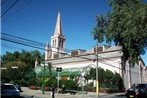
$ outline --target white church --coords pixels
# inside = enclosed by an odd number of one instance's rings
[[[50,46],[48,42],[45,49],[45,62],[47,63],[51,63],[51,64],[53,68],[62,67],[62,69],[77,69],[82,71],[85,68],[96,68],[97,66],[102,68],[111,70],[112,72],[116,72],[120,74],[120,75],[124,81],[125,90],[126,89],[128,89],[132,84],[141,83],[147,83],[147,73],[146,69],[147,69],[143,61],[144,60],[140,60],[138,66],[136,63],[135,67],[129,67],[129,66],[128,62],[125,62],[124,63],[122,55],[123,56],[122,48],[119,46],[112,46],[114,47],[108,46],[100,46],[92,47],[91,50],[86,50],[80,49],[74,50],[69,53],[68,54],[65,50],[65,43],[66,39],[62,32],[61,17],[60,11],[58,11],[58,14],[55,29],[53,36],[51,36],[51,41]],[[78,45],[77,43],[77,47],[78,49]],[[99,51],[96,51],[97,50]]]

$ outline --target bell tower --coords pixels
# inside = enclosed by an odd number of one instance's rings
[[[56,23],[54,33],[52,37],[51,35],[51,42],[50,46],[47,42],[45,49],[45,60],[53,59],[62,57],[62,56],[65,52],[64,53],[65,43],[65,38],[62,32],[62,26],[61,21],[60,10],[58,10],[58,14]]]
[[[59,9],[58,14],[56,24],[54,33],[52,37],[51,38],[52,55],[51,59],[52,58],[53,59],[54,58],[58,58],[62,56],[62,53],[64,53],[65,43],[65,38],[62,32],[62,27],[61,20],[60,11]]]

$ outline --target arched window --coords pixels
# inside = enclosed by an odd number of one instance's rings
[[[52,44],[53,46],[54,48],[54,39]]]
[[[54,45],[56,48],[56,39],[55,41],[55,45]]]
[[[64,40],[62,40],[62,48],[64,44]]]
[[[59,40],[59,47],[63,47],[61,46],[62,42],[61,44],[62,40],[60,38]]]

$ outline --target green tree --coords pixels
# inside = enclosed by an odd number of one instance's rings
[[[37,59],[39,63],[42,63],[40,62],[44,60],[44,59],[42,55],[38,50],[33,50],[35,51],[31,51],[31,54],[34,61]]]
[[[113,72],[107,69],[105,72],[106,81],[109,83],[112,82],[114,74],[113,73]]]
[[[5,77],[9,79],[7,80],[11,80],[9,81],[14,80],[20,80],[24,77],[25,73],[29,68],[30,67],[26,65],[26,63],[19,61],[10,61],[12,62],[8,62],[5,64],[3,65],[7,68],[3,71],[5,73],[2,73],[2,77]],[[13,67],[15,66],[18,67],[14,69]]]
[[[29,66],[33,68],[34,67],[34,63],[35,61],[30,52],[23,50],[22,51],[22,52],[20,56],[20,60],[23,62],[24,62],[29,65],[31,65]]]
[[[6,63],[7,62],[13,61],[14,60],[13,55],[11,52],[6,52],[7,53],[3,56],[2,60]]]
[[[61,88],[63,85],[64,85],[66,89],[75,89],[75,91],[78,87],[78,83],[76,81],[70,80],[61,80],[60,83]]]
[[[86,75],[90,75],[86,77],[90,77],[88,78],[91,79],[95,80],[96,78],[96,69],[95,68],[91,68],[89,74]]]
[[[16,50],[13,54],[14,61],[15,60],[19,60],[20,53],[17,51]]]
[[[144,54],[145,52],[145,47],[147,47],[147,8],[147,4],[142,1],[144,0],[109,0],[109,3],[112,8],[112,11],[108,13],[106,14],[108,15],[98,15],[96,19],[97,23],[92,32],[95,40],[96,39],[99,42],[104,42],[102,41],[110,42],[114,41],[116,45],[118,45],[122,46],[123,56],[125,60],[130,60],[130,64],[132,65],[139,60],[139,58],[140,54]]]
[[[98,69],[98,73],[99,77],[98,75],[99,81],[100,82],[102,82],[100,83],[104,82],[106,78],[105,74],[105,70],[103,68],[99,67]]]
[[[6,54],[1,56],[1,65],[2,63],[1,67],[5,67],[7,69],[3,69],[1,72],[2,81],[7,82],[19,80],[25,82],[25,80],[28,81],[30,77],[33,77],[31,76],[35,77],[34,70],[33,70],[35,63],[36,58],[37,56],[40,62],[41,62],[42,59],[43,61],[43,55],[38,51],[37,50],[29,52],[29,51],[22,50],[22,52],[14,51],[14,53],[8,52],[6,52]],[[13,69],[12,66],[16,66],[18,67],[17,69]]]

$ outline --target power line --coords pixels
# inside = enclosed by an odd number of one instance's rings
[[[26,39],[19,37],[4,33],[2,33],[2,35],[1,39],[6,41],[18,44],[31,47],[33,48],[42,49],[40,50],[45,50],[45,48],[41,46],[44,46],[46,44],[42,44],[42,43],[31,40]],[[100,60],[102,61],[98,61],[109,66],[114,67],[119,69],[123,69],[124,68],[120,68],[115,66],[111,64],[108,64],[108,61],[106,64],[106,61],[103,61],[106,59],[110,61],[110,60],[111,59],[106,58],[102,58],[102,56]],[[85,54],[87,55],[82,55],[72,56],[74,57],[83,58],[81,59],[93,60],[93,59],[85,57],[83,56],[91,55],[95,55],[93,54]],[[58,52],[56,51],[51,51],[54,52],[69,55],[66,53]],[[69,50],[72,51],[74,50]],[[71,54],[70,56],[72,57]],[[113,62],[115,61],[113,61],[111,60]],[[116,61],[115,63],[117,63]],[[11,37],[13,38],[10,38]]]
[[[1,39],[5,41],[12,42],[12,43],[16,43],[16,44],[24,45],[24,46],[28,46],[33,48],[37,48],[37,49],[45,50],[45,44],[42,44],[43,43],[37,42],[37,41],[29,40],[24,38],[18,37],[17,36],[13,36],[14,35],[6,34],[6,33],[1,33],[2,35],[1,35]],[[67,54],[67,53],[63,53],[63,52],[52,51],[52,52],[61,53],[61,54]],[[67,49],[65,50],[72,51]],[[51,47],[51,46],[50,46]],[[54,48],[55,48],[55,47]],[[57,48],[56,48],[57,49]],[[50,51],[51,51],[51,50]]]
[[[32,2],[32,0],[21,0],[21,2],[20,2],[18,7],[16,9],[12,14],[19,12],[21,10]]]
[[[33,44],[37,44],[41,46],[45,47],[45,44],[35,41],[23,38],[12,35],[4,33],[0,33],[3,35],[9,36],[15,38],[23,40],[29,42]]]
[[[1,17],[6,14],[9,10],[17,4],[19,0],[17,0],[7,9],[6,10],[6,11],[2,13]]]
[[[12,2],[14,1],[12,0],[8,1],[4,0],[1,0],[1,10],[2,8],[1,14],[3,10],[3,9],[7,9],[11,3]]]
[[[13,42],[18,43],[16,44],[26,45],[34,48],[38,48],[42,50],[45,50],[45,44],[41,43],[36,41],[30,40],[23,38],[8,34],[4,33],[0,33],[2,34],[2,40]],[[91,54],[88,54],[84,55],[77,55],[73,57],[79,57],[88,55],[92,55]],[[113,61],[108,58],[104,58],[99,55],[100,58],[102,59],[106,59],[110,61],[115,62]],[[65,51],[69,51],[67,53],[72,51],[74,50],[65,49]],[[87,57],[82,57],[82,58],[90,60],[94,60],[93,59],[85,58]],[[62,52],[58,52],[56,53],[60,53]],[[118,63],[118,64],[120,63],[116,62],[114,63]],[[55,51],[54,51],[52,52],[57,52]],[[55,48],[54,46],[53,48]],[[111,52],[113,52],[112,50]]]
[[[1,39],[7,41],[22,45],[28,46],[33,48],[42,49],[40,50],[45,50],[45,44],[43,44],[39,42],[31,40],[30,40],[23,38],[8,34],[4,33],[1,33],[2,35]],[[77,55],[73,57],[78,57],[83,59],[92,60],[93,60],[93,59],[85,57],[83,56],[90,55],[92,54],[88,54],[84,55]],[[65,51],[68,51],[67,53],[57,52],[58,51],[51,51],[54,52],[68,55],[68,53],[69,52],[73,51],[74,50],[65,49]]]
[[[1,39],[6,41],[18,44],[31,47],[33,48],[42,49],[40,50],[45,50],[47,49],[37,46],[36,46],[29,44],[20,42],[22,41],[14,40],[2,37]],[[48,51],[59,53],[68,55],[67,54],[67,53],[60,52],[50,50]],[[85,59],[91,60],[93,59],[85,58],[87,57],[75,56],[77,57]]]
[[[10,39],[15,40],[17,40],[21,42],[23,41],[23,43],[27,43],[37,45],[45,48],[46,44],[45,44],[35,41],[23,38],[12,35],[1,32],[2,36],[2,38]],[[64,50],[67,52],[67,51],[70,52],[74,50],[70,50],[65,48]],[[49,45],[51,48],[55,48],[56,47],[52,47],[51,45]],[[56,49],[57,49],[58,48],[56,48]]]
[[[8,34],[4,33],[1,33],[2,35],[1,39],[7,41],[19,44],[29,46],[34,48],[38,48],[42,50],[45,50],[45,44],[41,43],[36,41],[30,40],[23,38]],[[73,57],[78,57],[90,60],[94,60],[86,57],[80,57],[83,56],[90,55],[92,54],[88,54],[84,55],[77,55]],[[67,53],[65,53],[66,54],[69,52],[71,52],[75,50],[66,49],[65,47],[65,50]],[[54,52],[60,53],[65,54],[61,52],[54,51],[52,52]],[[52,48],[56,48],[51,46],[50,46]]]
[[[9,45],[11,44],[5,44],[7,43],[3,44],[2,42],[1,46],[9,49],[17,51],[18,50],[25,50],[30,51],[27,49],[20,48],[13,46]],[[3,50],[3,49],[2,48],[2,50]]]
[[[19,1],[16,5],[15,3],[15,7],[9,11],[8,15],[7,13],[7,18],[9,18],[13,19],[15,17],[11,17],[15,15],[16,18],[15,12],[16,13],[17,13],[21,11],[23,9],[25,9],[23,8],[28,6],[26,5],[28,5],[33,1],[31,0],[19,0]],[[10,0],[10,2],[7,2],[4,6],[4,3],[2,7],[2,12],[0,13],[3,13],[4,13],[7,8],[9,8],[9,6],[10,6],[17,0]],[[7,0],[2,0],[5,1]],[[2,18],[2,14],[1,15]],[[12,3],[12,1],[13,1],[13,2]],[[5,16],[5,18],[6,18],[6,17]],[[4,18],[3,19],[4,21]],[[18,18],[17,19],[18,21]]]
[[[4,38],[2,37],[1,39],[6,41],[18,44],[31,47],[33,48],[37,48],[43,50],[44,50],[46,49],[35,46],[24,43],[17,41],[12,40],[10,39]]]

